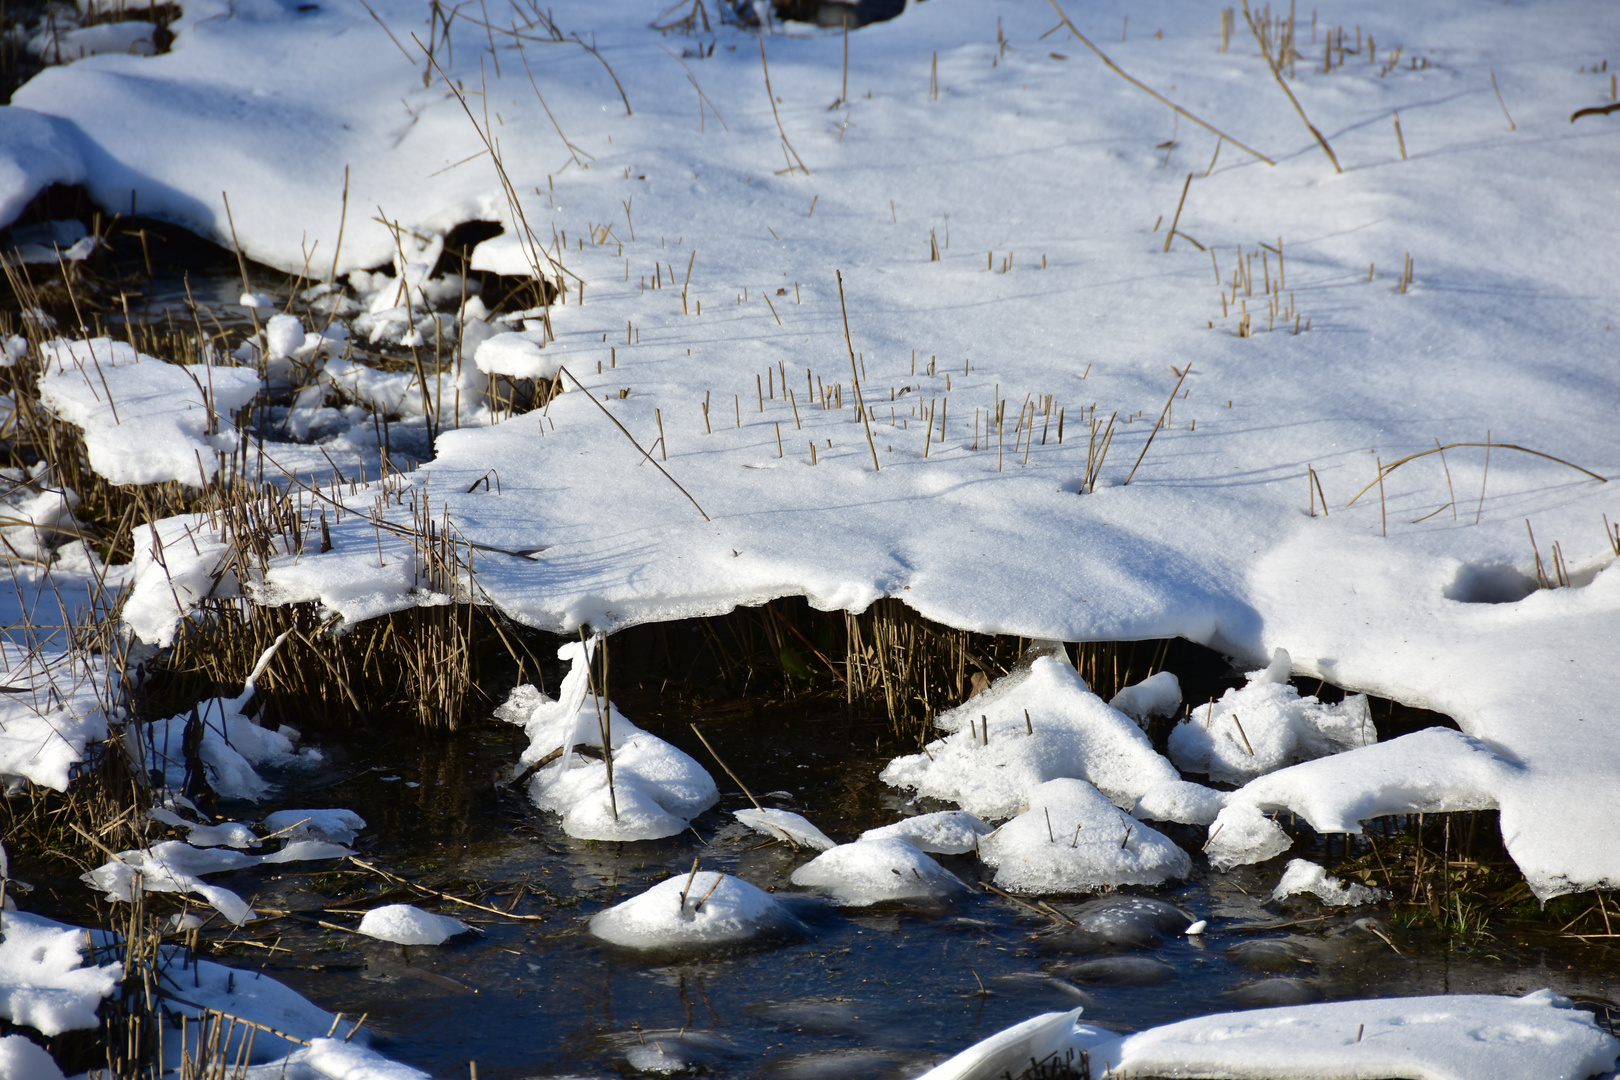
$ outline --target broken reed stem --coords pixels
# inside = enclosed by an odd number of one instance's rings
[[[881,471],[860,386],[856,360],[849,329],[841,273],[841,269],[836,272],[839,291],[841,315],[852,374],[852,380],[855,393],[855,405],[860,415],[874,466],[874,472]]]
[[[1127,81],[1186,118],[1249,153],[1269,165],[1276,165],[1274,160],[1245,145],[1177,105],[1140,81],[1129,75],[1080,32],[1056,1],[1049,0],[1063,23],[1071,33],[1103,61],[1105,65]]]
[[[711,520],[692,495],[664,469],[662,465],[653,459],[617,418],[590,393],[566,367],[559,366],[559,373],[566,373],[575,386],[602,411],[641,454],[649,462],[685,496],[699,512],[706,522]],[[707,423],[707,414],[705,410],[705,418]]]
[[[1505,116],[1509,122],[1511,131],[1516,131],[1516,125],[1513,120],[1501,95],[1493,69],[1490,69],[1490,78],[1493,90]]]
[[[1163,248],[1163,253],[1168,253],[1175,235],[1180,216],[1189,190],[1193,174],[1189,173],[1186,178],[1180,198],[1172,220],[1172,224],[1167,234]]]
[[[763,36],[760,36],[758,43],[767,95],[783,146],[792,159],[790,166],[796,164],[796,168],[809,176],[809,170],[803,163],[787,136],[780,120],[773,91],[770,83]],[[786,172],[794,171],[791,167]]]
[[[1487,449],[1487,471],[1490,448],[1515,450],[1543,458],[1576,470],[1600,482],[1608,482],[1606,478],[1590,470],[1561,458],[1515,444],[1497,444],[1489,442],[1489,434],[1486,442],[1457,442],[1417,452],[1392,462],[1389,466],[1380,466],[1378,478],[1364,487],[1346,505],[1351,506],[1364,494],[1374,486],[1380,484],[1383,478],[1405,463],[1450,449],[1461,447],[1483,447]],[[1481,504],[1484,496],[1484,486],[1482,481]]]
[[[1342,174],[1342,170],[1333,151],[1324,136],[1309,120],[1302,107],[1282,76],[1277,63],[1272,56],[1269,44],[1251,14],[1246,0],[1243,0],[1243,13],[1275,79],[1297,111],[1301,119],[1332,162],[1336,172]]]
[[[720,757],[695,723],[688,724],[711,755],[733,781],[737,783],[744,794],[753,804],[756,809],[764,809],[746,786]]]
[[[1123,486],[1127,486],[1139,466],[1158,431],[1161,427],[1186,376],[1190,373],[1191,367],[1190,363],[1178,373],[1179,377],[1156,423],[1154,428],[1126,479]]]
[[[1402,160],[1408,160],[1408,157],[1398,113],[1398,111],[1393,113],[1394,128]]]
[[[1381,463],[1381,459],[1375,458],[1378,475],[1376,482],[1379,488],[1380,496],[1381,531],[1383,536],[1387,537],[1387,518],[1385,498],[1384,479],[1385,473]]]

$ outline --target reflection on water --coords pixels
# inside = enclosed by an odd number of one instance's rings
[[[1208,872],[1142,901],[1127,894],[1051,901],[1059,918],[1046,917],[977,888],[943,907],[839,910],[814,900],[794,905],[814,935],[769,948],[650,959],[597,941],[585,929],[589,916],[699,862],[783,896],[793,869],[810,858],[735,824],[728,811],[750,805],[726,780],[721,804],[677,838],[624,844],[576,841],[497,780],[522,747],[518,729],[491,724],[450,740],[356,738],[323,776],[288,781],[292,803],[355,808],[372,824],[359,842],[363,857],[409,877],[480,901],[544,920],[520,923],[464,907],[453,912],[482,931],[437,948],[404,948],[320,927],[315,920],[353,924],[346,912],[400,899],[433,905],[348,866],[266,878],[223,874],[218,883],[258,893],[255,903],[295,913],[272,924],[284,949],[263,966],[329,1008],[368,1017],[381,1049],[437,1076],[465,1076],[473,1059],[482,1078],[701,1070],[720,1077],[914,1076],[931,1062],[1037,1012],[1084,1006],[1087,1020],[1128,1031],[1214,1011],[1354,997],[1467,991],[1516,993],[1546,985],[1565,993],[1608,996],[1611,969],[1591,952],[1557,955],[1504,941],[1494,956],[1449,954],[1436,942],[1365,919],[1369,910],[1332,914],[1313,902],[1265,903],[1279,866]],[[713,747],[767,803],[803,811],[838,841],[922,808],[874,779],[896,747],[882,745],[885,724],[853,720],[823,701],[705,725]],[[684,720],[637,720],[710,765]],[[982,878],[973,856],[939,856],[941,864],[970,883]],[[1210,921],[1203,936],[1186,937],[1187,916]]]

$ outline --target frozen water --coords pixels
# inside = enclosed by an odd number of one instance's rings
[[[97,1009],[101,1000],[113,994],[123,974],[122,965],[85,966],[83,951],[86,939],[85,931],[26,913],[7,910],[0,922],[0,1016],[12,1023],[33,1028],[50,1037],[69,1030],[98,1028]],[[0,1075],[11,1076],[0,1068]]]
[[[288,840],[307,839],[322,839],[339,844],[351,844],[360,831],[366,828],[367,822],[353,811],[346,809],[283,809],[265,816],[262,826],[267,834],[278,834]]]
[[[938,854],[963,854],[976,851],[981,837],[991,832],[992,827],[972,814],[959,811],[942,811],[911,816],[894,823],[862,832],[861,840],[866,841],[895,838],[907,841],[923,851]]]
[[[472,929],[460,920],[427,912],[408,904],[392,904],[370,910],[363,917],[358,927],[359,933],[378,939],[404,945],[439,945],[455,935],[467,932]]]
[[[644,892],[591,917],[590,933],[613,944],[640,949],[667,949],[696,946],[737,944],[770,935],[803,930],[798,921],[773,896],[733,875],[700,870],[694,874],[671,877]]]
[[[1190,874],[1192,862],[1183,850],[1161,834],[1120,811],[1093,786],[1077,779],[1056,779],[1039,786],[1031,795],[1028,809],[980,842],[981,859],[996,870],[994,882],[1008,891],[1026,893],[1078,893],[1125,885],[1155,885]]]
[[[1350,906],[1374,903],[1387,898],[1390,894],[1387,890],[1354,883],[1348,885],[1328,874],[1322,866],[1304,859],[1294,859],[1289,861],[1279,882],[1271,894],[1272,900],[1281,900],[1291,896],[1306,894],[1312,895],[1325,904],[1337,906]]]
[[[772,808],[746,808],[733,812],[737,819],[756,832],[782,840],[795,846],[822,851],[835,847],[836,843],[802,815],[795,812]]]
[[[862,907],[885,902],[912,902],[943,899],[966,890],[961,880],[911,843],[897,837],[863,840],[834,847],[794,870],[791,876],[792,883],[825,893],[835,904],[848,907]]]

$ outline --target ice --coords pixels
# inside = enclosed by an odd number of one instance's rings
[[[965,891],[962,881],[908,841],[895,837],[874,840],[865,839],[831,848],[793,871],[791,879],[794,884],[824,892],[837,906],[862,907],[881,903],[929,901],[947,898]]]
[[[347,809],[285,809],[276,811],[266,816],[262,825],[267,834],[278,834],[288,840],[307,839],[322,839],[339,844],[350,844],[368,824],[359,814]]]
[[[1169,735],[1169,757],[1181,770],[1209,775],[1215,781],[1241,783],[1297,762],[1315,759],[1373,743],[1377,738],[1366,697],[1352,694],[1338,705],[1325,705],[1312,696],[1302,697],[1288,681],[1292,663],[1288,651],[1278,648],[1268,668],[1249,673],[1247,686],[1226,691],[1219,701],[1195,709]]]
[[[1301,815],[1317,832],[1361,834],[1363,821],[1386,815],[1446,812],[1497,808],[1502,793],[1511,790],[1524,768],[1501,757],[1483,742],[1449,729],[1433,728],[1288,768],[1259,778],[1227,796],[1226,806],[1214,820],[1205,850],[1217,868],[1261,861],[1288,849],[1290,842],[1279,826],[1263,815],[1284,810]]]
[[[612,705],[591,692],[589,668],[592,648],[583,643],[568,643],[558,649],[558,657],[572,664],[555,701],[527,684],[514,689],[496,716],[524,727],[531,743],[520,758],[519,769],[533,769],[527,792],[537,807],[559,814],[567,834],[585,839],[608,840],[655,839],[679,834],[695,816],[718,801],[718,792],[709,774],[692,758],[674,746],[636,727]],[[601,759],[603,725],[609,729],[613,758],[611,790],[606,761]],[[579,748],[596,750],[595,757],[586,757]]]
[[[929,743],[925,753],[897,757],[881,772],[881,779],[892,785],[916,790],[920,795],[951,801],[980,818],[1003,819],[1016,815],[1043,783],[1063,776],[1088,780],[1120,806],[1133,808],[1141,795],[1162,785],[1182,782],[1174,767],[1157,752],[1137,724],[1093,695],[1073,667],[1054,656],[1037,656],[1026,669],[1015,671],[961,706],[939,715],[934,724],[952,735]]]
[[[1180,682],[1172,672],[1161,671],[1118,692],[1108,703],[1111,707],[1129,716],[1145,729],[1150,719],[1172,719],[1182,702]]]
[[[1007,891],[1036,894],[1086,892],[1125,885],[1155,885],[1191,874],[1192,864],[1186,853],[1163,835],[1122,812],[1089,783],[1075,779],[1055,779],[1033,790],[1027,810],[979,842],[980,859],[996,870],[994,882]]]
[[[239,445],[231,415],[254,399],[263,384],[253,369],[169,364],[137,352],[129,344],[104,338],[77,341],[56,340],[43,344],[39,390],[42,401],[54,414],[82,429],[92,469],[115,484],[139,484],[172,481],[194,487],[212,479],[219,467],[218,454],[235,452]]]
[[[733,812],[737,819],[756,832],[784,841],[794,846],[823,851],[832,849],[837,844],[801,814],[795,812],[772,808],[746,808]]]
[[[262,865],[339,858],[352,854],[346,846],[308,839],[291,841],[278,851],[258,856],[219,847],[199,848],[178,840],[162,841],[144,850],[121,851],[116,858],[81,876],[82,881],[113,899],[129,902],[138,879],[143,892],[191,893],[202,897],[232,923],[241,926],[254,917],[253,909],[234,891],[202,881],[206,875]]]
[[[22,1035],[0,1035],[0,1075],[10,1080],[64,1080],[63,1074],[55,1061],[46,1050]]]
[[[1039,1065],[1051,1063],[1069,1064],[1078,1058],[1083,1041],[1077,1038],[1078,1018],[1083,1009],[1077,1008],[1067,1012],[1042,1014],[1008,1028],[977,1043],[921,1075],[917,1080],[993,1080],[1008,1075],[1021,1074],[1034,1062]]]
[[[45,222],[13,229],[11,236],[12,251],[9,256],[16,262],[53,264],[82,261],[100,248],[99,238],[89,234],[83,223],[75,219]]]
[[[103,702],[113,700],[105,659],[73,648],[63,649],[44,642],[34,649],[0,638],[0,679],[18,691],[0,695],[0,777],[19,776],[58,791],[66,791],[75,765],[84,760],[87,746],[107,736],[107,719]]]
[[[709,871],[670,877],[644,892],[591,917],[590,932],[597,937],[620,946],[643,949],[668,949],[695,946],[736,944],[767,935],[803,931],[797,919],[768,893],[733,875]]]
[[[1390,897],[1387,890],[1354,883],[1348,885],[1328,874],[1322,866],[1304,859],[1292,859],[1286,866],[1281,879],[1271,895],[1272,900],[1281,900],[1291,896],[1306,894],[1313,895],[1324,904],[1336,906],[1352,906],[1374,903]]]
[[[65,1031],[98,1028],[97,1010],[100,1001],[114,993],[123,975],[121,963],[85,967],[83,949],[86,943],[85,931],[22,912],[9,910],[0,915],[0,1016],[14,1024],[31,1027],[50,1037]],[[0,1068],[0,1075],[11,1076]]]
[[[197,825],[189,827],[186,842],[195,847],[226,847],[238,849],[245,849],[260,846],[261,840],[247,825],[237,822],[225,822],[212,825]]]
[[[912,816],[891,824],[862,832],[860,840],[867,841],[895,838],[905,840],[925,852],[940,854],[962,854],[977,851],[979,839],[992,831],[992,827],[975,816],[964,811],[941,811]]]
[[[439,945],[456,935],[467,932],[472,928],[459,920],[427,912],[408,904],[391,904],[370,910],[363,917],[358,927],[359,933],[378,939],[404,945]]]
[[[285,726],[275,730],[263,727],[239,711],[244,702],[229,698],[212,698],[199,703],[197,716],[200,729],[199,761],[205,766],[207,783],[220,797],[256,801],[266,798],[274,787],[257,772],[260,767],[286,768],[312,764],[322,760],[318,750],[297,747],[298,732]],[[153,722],[145,731],[149,768],[161,772],[170,788],[182,790],[187,772],[186,731],[193,718],[187,714]]]

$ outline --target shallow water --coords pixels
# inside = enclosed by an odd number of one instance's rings
[[[577,841],[494,779],[523,747],[517,728],[491,723],[448,739],[352,739],[321,774],[290,780],[280,805],[352,807],[371,823],[357,844],[365,860],[463,897],[491,887],[481,902],[544,918],[522,923],[387,889],[379,878],[346,866],[267,877],[248,872],[215,878],[265,907],[291,910],[257,935],[294,950],[291,957],[246,948],[237,962],[262,966],[328,1008],[366,1017],[381,1049],[437,1076],[465,1075],[472,1060],[483,1078],[698,1069],[720,1077],[901,1077],[1033,1013],[1084,1006],[1087,1020],[1128,1031],[1220,1010],[1367,996],[1452,992],[1518,993],[1545,986],[1573,995],[1609,998],[1616,973],[1607,951],[1497,942],[1488,954],[1449,953],[1432,937],[1357,922],[1375,909],[1335,913],[1310,901],[1266,904],[1282,862],[1217,875],[1201,867],[1193,881],[1159,890],[1146,905],[1126,894],[1052,900],[1077,929],[983,890],[972,856],[938,857],[974,888],[956,903],[928,908],[837,909],[811,899],[794,906],[814,931],[809,938],[751,948],[650,957],[600,943],[585,928],[589,915],[691,867],[692,860],[784,894],[791,870],[810,857],[740,828],[726,811],[751,805],[713,762],[681,717],[658,719],[650,707],[635,721],[701,759],[721,782],[722,802],[678,838],[623,844]],[[815,699],[703,723],[713,747],[765,804],[799,809],[840,842],[918,808],[874,778],[894,752],[885,723],[848,719],[838,704]],[[462,917],[482,930],[437,948],[396,946],[317,926],[313,920],[354,926],[353,911],[399,900]],[[1202,937],[1184,936],[1185,920],[1169,904],[1210,923]],[[1179,840],[1195,852],[1199,841],[1190,829]]]

